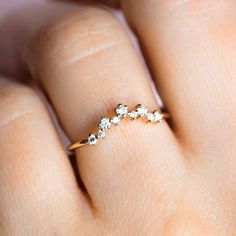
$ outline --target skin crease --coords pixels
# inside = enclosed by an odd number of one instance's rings
[[[236,57],[235,42],[235,1],[198,0],[156,0],[140,1],[128,0],[120,3],[128,21],[138,38],[148,67],[163,101],[171,116],[170,126],[165,122],[155,126],[136,121],[123,123],[109,131],[109,136],[95,147],[85,147],[76,151],[77,168],[86,191],[78,185],[73,170],[43,101],[29,86],[14,82],[14,77],[20,79],[29,74],[41,87],[51,103],[64,130],[72,142],[85,137],[96,125],[101,115],[113,114],[111,108],[120,102],[133,106],[141,101],[153,110],[158,106],[148,79],[149,74],[134,49],[124,29],[111,13],[97,5],[83,6],[78,3],[47,3],[31,7],[25,12],[19,11],[11,21],[6,20],[1,28],[0,57],[1,62],[0,105],[0,235],[122,235],[189,236],[236,236],[236,158],[235,92],[236,84],[234,77]]]

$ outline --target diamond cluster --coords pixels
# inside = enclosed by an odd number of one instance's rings
[[[151,122],[161,122],[164,118],[164,114],[159,111],[149,112],[147,107],[141,104],[138,104],[135,108],[135,110],[128,111],[128,105],[118,104],[115,110],[116,115],[111,118],[102,117],[98,125],[99,130],[94,134],[90,134],[88,138],[87,137],[87,142],[91,145],[96,145],[98,139],[104,139],[106,136],[106,130],[110,129],[113,125],[118,125],[123,118],[128,117],[132,120],[138,119],[139,118],[146,119],[146,121]]]

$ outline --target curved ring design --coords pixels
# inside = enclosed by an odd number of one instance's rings
[[[161,110],[156,110],[153,112],[149,112],[147,107],[141,104],[138,104],[135,108],[135,110],[129,111],[127,105],[120,104],[119,103],[115,109],[115,111],[116,115],[111,118],[102,117],[98,125],[98,129],[97,133],[90,133],[87,139],[71,144],[68,148],[68,150],[72,151],[83,146],[88,145],[96,145],[98,140],[100,139],[104,139],[106,135],[106,130],[111,128],[113,124],[114,125],[118,125],[123,118],[127,117],[131,119],[132,120],[140,119],[141,118],[147,121],[148,122],[155,123],[159,123],[165,119],[169,118],[169,114],[164,112],[159,111]]]

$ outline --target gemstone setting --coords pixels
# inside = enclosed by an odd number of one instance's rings
[[[157,122],[161,122],[163,119],[163,114],[159,111],[155,111],[154,114],[156,123]]]
[[[118,104],[118,105],[115,110],[116,113],[118,117],[122,118],[126,116],[128,112],[128,108],[127,105]]]
[[[134,120],[137,119],[138,115],[137,111],[130,111],[128,114],[129,117]]]
[[[97,137],[93,134],[90,134],[88,138],[88,140],[87,140],[90,145],[96,145],[97,141]]]
[[[110,128],[111,127],[111,123],[109,119],[107,118],[102,117],[98,126],[102,129],[105,130]]]
[[[115,116],[111,118],[110,121],[112,124],[117,125],[119,124],[120,120],[121,119],[117,116]]]
[[[156,120],[156,118],[154,114],[152,113],[148,113],[147,116],[147,120],[151,122],[157,121]]]
[[[128,116],[131,120],[139,119],[147,122],[148,121],[154,123],[158,123],[169,117],[169,113],[164,113],[163,114],[161,110],[156,110],[152,112],[149,112],[147,107],[142,104],[139,104],[135,106],[134,110],[128,110],[128,105],[118,104],[116,108],[115,109],[115,115],[111,117],[101,117],[100,121],[97,126],[98,128],[96,132],[97,133],[90,133],[87,138],[79,142],[70,145],[68,148],[70,151],[87,144],[90,145],[96,145],[98,141],[105,138],[107,130],[111,128],[111,126],[116,125],[118,125],[124,117]]]
[[[145,106],[141,104],[139,104],[136,109],[137,112],[140,117],[142,117],[146,116],[148,112],[148,108]]]
[[[105,131],[100,129],[101,130],[98,130],[97,134],[97,138],[100,139],[104,139],[106,135]]]

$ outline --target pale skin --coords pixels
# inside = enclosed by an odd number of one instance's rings
[[[12,27],[12,32],[4,36],[0,43],[2,67],[0,94],[0,235],[89,235],[208,236],[236,236],[236,42],[236,0],[123,0],[121,6],[131,27],[139,40],[147,66],[143,63],[122,26],[112,13],[98,5],[82,6],[78,1],[73,4],[52,2],[26,12],[32,16],[26,19],[20,30]],[[14,82],[14,77],[22,77],[25,72],[29,73],[31,79],[37,81],[50,102],[62,127],[71,143],[82,139],[95,127],[101,116],[112,114],[114,108],[119,102],[132,106],[142,102],[152,110],[157,108],[158,104],[150,83],[148,69],[165,107],[172,119],[157,125],[146,124],[140,121],[123,122],[117,127],[110,130],[107,138],[94,147],[86,146],[75,151],[75,165],[73,169],[47,109],[41,97],[26,84]],[[84,187],[78,183],[75,172],[79,172]]]

